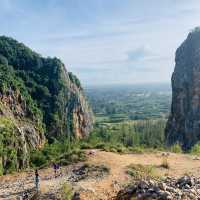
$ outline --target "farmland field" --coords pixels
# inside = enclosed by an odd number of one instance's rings
[[[128,85],[116,86],[86,87],[86,94],[88,98],[96,117],[96,123],[117,123],[126,121],[145,120],[162,119],[166,119],[168,115],[170,110],[171,96],[171,89],[169,85],[165,84],[158,84],[160,85],[153,84],[148,85]]]

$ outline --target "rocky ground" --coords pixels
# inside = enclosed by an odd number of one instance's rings
[[[200,199],[200,178],[196,178],[191,176],[183,176],[182,178],[176,179],[171,177],[167,177],[166,179],[161,181],[149,180],[142,180],[138,182],[132,184],[119,191],[117,195],[116,200],[130,200],[134,197],[139,200],[148,200],[152,199],[165,200],[196,200]]]
[[[137,199],[183,199],[183,197],[186,199],[200,199],[199,195],[200,181],[199,177],[200,173],[200,162],[199,158],[188,155],[170,153],[168,159],[169,165],[168,169],[161,167],[163,157],[162,153],[128,154],[121,155],[115,153],[99,151],[97,150],[95,154],[89,155],[87,163],[80,163],[62,168],[62,175],[56,178],[54,177],[52,168],[40,170],[39,171],[41,178],[40,195],[33,199],[50,199],[60,199],[60,193],[63,183],[69,183],[81,200],[93,200],[130,199],[130,194],[132,194]],[[5,200],[13,200],[19,198],[25,190],[29,195],[29,199],[34,193],[34,171],[4,176],[0,177],[0,199]],[[127,174],[127,168],[132,164],[153,165],[157,175],[163,178],[158,180],[150,179],[143,179],[140,181],[135,182],[131,176]]]
[[[15,177],[10,176],[6,176],[2,178],[0,185],[0,199],[11,200],[19,199],[24,196],[28,194],[28,199],[42,199],[40,200],[48,199],[57,200],[61,199],[62,188],[62,184],[67,183],[68,185],[72,185],[73,191],[77,191],[78,195],[81,191],[84,192],[94,192],[94,190],[90,188],[86,188],[80,184],[81,182],[88,181],[99,181],[103,178],[109,174],[109,168],[103,165],[96,166],[90,164],[81,163],[67,167],[63,167],[58,173],[57,177],[54,176],[53,170],[49,169],[45,169],[40,171],[40,193],[36,195],[36,192],[34,184],[34,172],[24,173],[19,175],[15,175]]]

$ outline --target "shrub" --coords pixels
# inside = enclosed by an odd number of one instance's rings
[[[115,153],[117,153],[117,149],[112,147],[108,149],[110,150],[108,151]]]
[[[172,151],[170,152],[177,153],[182,153],[182,149],[179,143],[174,144],[173,146],[171,146],[170,150]]]
[[[93,148],[91,144],[84,142],[80,144],[80,148],[83,149],[92,149]]]
[[[156,179],[159,177],[157,176],[156,175],[154,166],[150,165],[133,164],[131,164],[128,168],[127,173],[131,176],[136,180],[145,179],[149,178]]]
[[[73,196],[73,190],[71,186],[69,184],[65,183],[62,185],[61,192],[61,199],[64,200],[71,200]]]
[[[116,149],[118,153],[126,153],[127,151],[125,147],[117,147]]]
[[[30,158],[31,166],[34,167],[43,167],[47,165],[47,160],[44,154],[40,151],[34,151],[33,153],[32,151]]]
[[[84,152],[80,150],[76,149],[76,150],[69,152],[67,152],[63,154],[57,158],[57,162],[60,162],[61,165],[64,165],[74,163],[81,161],[85,161],[86,160],[86,156]]]
[[[200,155],[200,143],[197,143],[197,144],[193,146],[190,152],[191,154]]]
[[[97,143],[94,147],[94,148],[99,149],[104,149],[106,145],[105,143]]]
[[[132,153],[140,154],[144,153],[144,148],[140,146],[135,146],[137,147],[129,147],[128,150]]]
[[[109,149],[115,149],[116,152],[121,153],[126,153],[127,152],[127,148],[125,147],[121,144],[111,144],[109,147]]]
[[[78,148],[76,144],[68,144],[70,143],[65,141],[61,142],[55,141],[54,143],[50,144],[46,144],[42,150],[34,151],[31,154],[30,159],[30,163],[32,167],[44,167],[49,165],[53,162],[57,162],[61,164],[62,165],[66,165],[80,161],[85,161],[86,159],[85,153]]]

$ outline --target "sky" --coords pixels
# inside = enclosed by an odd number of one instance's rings
[[[170,83],[171,76],[174,68],[175,52],[177,48],[184,40],[189,32],[195,27],[200,25],[200,0],[88,0],[0,0],[0,35],[4,35],[12,37],[25,44],[35,51],[44,56],[58,57],[63,61],[67,69],[77,75],[84,85],[130,84],[147,83]]]

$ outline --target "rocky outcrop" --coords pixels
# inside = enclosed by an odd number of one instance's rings
[[[76,138],[83,138],[87,136],[89,136],[88,135],[92,129],[93,119],[93,114],[82,92],[76,85],[72,84],[71,88],[72,90],[69,101],[69,106],[67,110],[67,115],[70,119],[70,115],[72,118],[72,123],[73,121],[72,128],[73,132]]]
[[[110,170],[107,166],[101,165],[96,165],[80,164],[82,165],[78,166],[72,170],[72,173],[67,180],[71,182],[78,182],[82,180],[89,179],[95,179],[95,180],[99,179],[99,180],[108,175],[110,171]]]
[[[84,92],[77,77],[70,72],[67,71],[63,63],[59,63],[60,70],[60,74],[57,80],[63,83],[62,87],[57,93],[57,102],[56,109],[55,113],[59,120],[49,119],[49,113],[44,112],[44,118],[47,118],[46,126],[47,130],[47,135],[46,133],[47,138],[55,137],[58,138],[69,135],[78,139],[84,138],[84,137],[88,136],[91,131],[93,127],[94,119],[93,113],[84,94]],[[52,105],[53,108],[56,105]]]
[[[172,77],[172,100],[171,111],[166,128],[166,139],[167,145],[171,145],[177,142],[181,144],[184,149],[188,149],[192,147],[196,143],[200,140],[200,29],[196,28],[189,34],[187,38],[177,50],[176,53],[176,63],[174,71]]]

